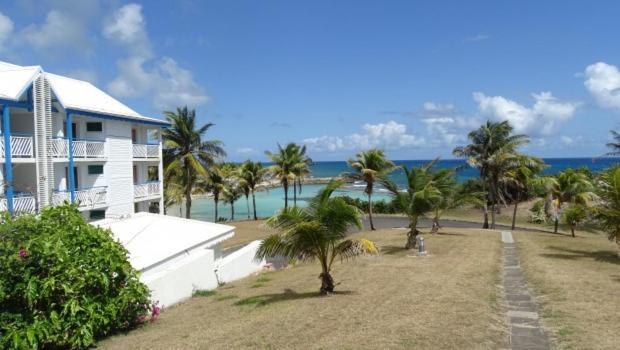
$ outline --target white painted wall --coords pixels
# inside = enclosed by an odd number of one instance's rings
[[[257,272],[261,271],[265,264],[265,260],[255,260],[254,257],[261,243],[260,239],[252,242],[240,249],[226,256],[218,261],[216,274],[220,283],[228,283],[245,277]]]
[[[23,164],[13,163],[13,184],[15,192],[23,192],[36,193],[36,173],[34,164],[29,164],[21,163]]]
[[[115,121],[107,121],[106,130],[107,130],[106,145],[107,162],[105,164],[104,171],[108,189],[107,195],[109,207],[105,216],[114,217],[133,213],[134,208],[133,191],[133,177],[132,173],[133,159],[133,151],[131,139],[131,124],[125,122]]]

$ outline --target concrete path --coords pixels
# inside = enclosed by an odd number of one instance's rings
[[[540,325],[538,309],[531,296],[521,268],[515,244],[512,235],[510,231],[501,231],[501,237],[503,244],[503,280],[504,294],[508,310],[507,314],[510,336],[510,347],[512,350],[535,349],[550,349],[550,342],[548,337]]]

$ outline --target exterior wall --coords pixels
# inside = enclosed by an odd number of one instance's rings
[[[13,184],[15,193],[22,192],[29,193],[33,193],[37,191],[36,184],[36,172],[34,164],[13,164]]]
[[[256,253],[261,243],[260,239],[252,242],[240,249],[226,256],[217,262],[217,266],[216,275],[217,273],[219,283],[228,283],[245,277],[262,270],[262,269],[265,264],[265,259],[258,261],[254,259]]]
[[[21,109],[13,109],[10,113],[10,130],[12,134],[23,134],[34,135],[34,114],[25,110]]]
[[[104,173],[107,181],[108,191],[107,195],[109,207],[106,216],[111,217],[115,217],[133,213],[134,208],[133,191],[133,181],[132,168],[133,164],[132,155],[131,129],[128,123],[124,122],[108,120],[106,124],[107,133],[106,140],[106,148],[107,160],[104,167]]]

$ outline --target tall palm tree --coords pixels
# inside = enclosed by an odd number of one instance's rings
[[[610,156],[619,156],[620,154],[620,133],[614,130],[610,130],[610,134],[611,133],[614,140],[614,142],[607,143],[606,146],[612,150],[605,155]]]
[[[410,169],[405,166],[403,168],[407,182],[407,187],[405,193],[391,180],[386,177],[382,178],[381,182],[393,197],[395,201],[407,216],[410,222],[405,248],[410,249],[415,248],[417,243],[417,237],[420,232],[417,228],[419,218],[433,209],[433,204],[440,200],[442,194],[433,178],[432,169],[438,160],[435,160],[421,167],[414,167]]]
[[[587,205],[589,201],[595,198],[594,189],[593,185],[586,173],[578,169],[567,169],[558,173],[550,179],[548,189],[553,199],[554,207],[554,233],[557,233],[558,229],[559,220],[563,204],[567,203]]]
[[[492,229],[495,225],[495,217],[496,207],[500,199],[499,184],[500,177],[507,163],[506,159],[511,157],[515,154],[518,147],[529,142],[529,139],[524,135],[512,135],[513,128],[507,121],[499,122],[494,122],[488,121],[484,125],[468,134],[470,145],[456,147],[453,151],[454,156],[467,158],[467,161],[470,166],[478,168],[483,186],[483,191],[487,193],[487,200],[483,207],[484,211],[484,219],[483,228],[489,228],[488,215],[488,204],[491,203]]]
[[[218,210],[220,197],[221,197],[225,190],[226,182],[225,176],[222,171],[219,165],[215,165],[207,169],[207,173],[205,177],[201,177],[205,180],[200,183],[199,187],[204,191],[202,192],[211,193],[213,197],[215,210],[214,213],[214,222],[218,222]]]
[[[369,221],[371,230],[375,230],[372,215],[372,195],[374,191],[375,183],[386,176],[397,168],[393,162],[387,159],[383,150],[377,149],[371,149],[366,151],[360,152],[356,155],[356,159],[349,159],[348,164],[355,172],[344,173],[343,177],[356,181],[362,181],[366,183],[365,192],[368,196],[369,208]]]
[[[187,106],[182,108],[177,108],[177,112],[166,111],[164,113],[171,126],[163,131],[165,159],[169,161],[166,167],[166,173],[177,173],[182,172],[186,206],[186,218],[191,218],[191,212],[192,200],[191,195],[198,174],[205,176],[207,172],[205,168],[213,165],[217,159],[222,157],[226,154],[222,146],[222,142],[217,140],[202,140],[206,133],[214,124],[207,123],[199,127],[197,125],[195,110],[188,110]]]
[[[514,158],[512,163],[508,165],[506,170],[501,177],[500,181],[504,186],[507,192],[511,193],[513,204],[513,213],[511,229],[515,229],[518,206],[519,202],[525,200],[532,192],[532,188],[537,180],[536,176],[546,168],[547,166],[542,159],[536,157],[517,154]]]
[[[319,260],[322,271],[320,275],[321,283],[320,294],[329,294],[333,293],[335,285],[331,274],[332,266],[336,258],[344,259],[351,258],[363,254],[377,254],[377,249],[373,242],[363,239],[354,240],[347,238],[347,233],[350,226],[354,225],[361,229],[360,213],[357,208],[346,203],[344,199],[331,197],[334,190],[344,183],[337,181],[332,181],[311,200],[307,208],[292,207],[283,209],[283,211],[269,219],[267,223],[282,232],[270,236],[263,241],[256,253],[256,259],[262,259],[277,256],[282,256],[292,259],[300,259],[308,261]]]
[[[255,194],[256,186],[262,182],[263,182],[267,169],[263,167],[260,162],[252,162],[251,160],[247,160],[240,166],[240,175],[243,182],[247,187],[252,195],[253,211],[254,220],[257,220],[257,216]]]
[[[294,170],[293,166],[300,147],[294,143],[289,143],[284,148],[278,143],[278,150],[275,154],[269,151],[264,152],[274,164],[268,168],[272,175],[280,180],[284,191],[284,209],[288,208],[288,191],[290,183],[295,179]]]
[[[618,248],[618,258],[620,258],[620,166],[616,165],[601,174],[597,193],[600,198],[602,203],[594,209],[596,218],[602,230],[606,232],[610,241],[615,241]]]
[[[294,156],[292,160],[292,173],[294,177],[293,183],[294,197],[294,206],[298,205],[297,204],[297,192],[301,193],[303,179],[310,174],[310,167],[312,164],[312,160],[306,154],[306,145],[297,148],[297,152]]]

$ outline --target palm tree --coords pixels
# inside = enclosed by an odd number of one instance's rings
[[[617,165],[601,173],[597,193],[600,198],[602,203],[594,209],[595,216],[602,230],[606,232],[610,241],[615,241],[618,248],[618,258],[620,258],[620,166]]]
[[[610,130],[610,134],[611,133],[614,140],[614,142],[607,143],[606,146],[612,150],[605,155],[610,156],[616,156],[620,155],[620,133],[614,130]]]
[[[569,225],[571,232],[573,238],[575,238],[575,230],[578,224],[585,220],[587,218],[588,214],[587,208],[583,205],[579,204],[574,204],[565,210],[563,214],[563,218],[566,224]]]
[[[214,124],[208,123],[197,128],[195,110],[188,110],[187,106],[182,108],[177,108],[176,113],[169,111],[164,112],[167,119],[171,124],[170,128],[164,129],[163,134],[166,157],[169,162],[166,166],[166,173],[177,173],[182,172],[184,180],[183,182],[186,206],[186,218],[191,218],[192,192],[196,179],[196,174],[206,175],[206,167],[212,166],[218,158],[225,156],[225,152],[222,147],[222,142],[217,140],[203,140],[204,135]]]
[[[542,159],[535,157],[523,155],[516,155],[512,164],[509,165],[500,180],[506,187],[506,192],[510,193],[514,204],[513,209],[513,213],[511,229],[514,230],[516,223],[516,218],[519,202],[527,198],[532,192],[532,188],[537,179],[536,177],[543,169],[547,167]]]
[[[457,147],[453,151],[454,156],[467,158],[467,161],[470,166],[478,168],[483,186],[483,191],[487,193],[487,200],[483,207],[484,211],[484,219],[483,228],[489,228],[488,217],[488,204],[490,203],[492,208],[491,212],[492,220],[491,228],[495,228],[495,217],[496,207],[500,199],[499,185],[500,177],[507,163],[507,159],[514,156],[518,147],[529,142],[529,139],[523,135],[512,135],[513,128],[507,121],[499,122],[494,122],[488,121],[484,125],[468,134],[470,145]]]
[[[179,217],[182,217],[182,205],[184,198],[184,188],[179,179],[175,181],[170,181],[165,183],[164,192],[164,213],[166,213],[166,209],[171,206],[176,205],[179,207]]]
[[[383,178],[396,169],[396,167],[393,162],[387,159],[383,150],[375,149],[371,149],[366,151],[360,152],[356,155],[356,160],[350,159],[348,161],[349,166],[354,169],[355,172],[349,173],[344,173],[343,177],[356,181],[364,181],[366,184],[365,192],[368,196],[369,210],[369,219],[371,230],[375,230],[372,215],[372,196],[374,189],[375,182]]]
[[[592,183],[586,173],[578,169],[567,169],[550,178],[548,190],[552,197],[554,205],[554,233],[557,233],[561,210],[564,203],[569,203],[586,205],[589,201],[595,197]]]
[[[252,162],[251,160],[247,160],[240,166],[240,176],[244,184],[249,190],[252,196],[254,220],[257,220],[257,216],[255,194],[256,186],[262,182],[263,182],[267,169],[264,168],[260,162]]]
[[[235,220],[235,212],[234,203],[241,198],[243,194],[243,190],[240,179],[240,173],[237,166],[232,163],[226,163],[221,166],[220,170],[224,179],[224,186],[222,194],[222,200],[227,204],[231,205],[231,221]]]
[[[206,177],[203,177],[204,181],[199,187],[203,189],[204,192],[211,193],[213,196],[215,210],[214,215],[214,222],[218,222],[218,207],[220,196],[224,193],[225,189],[226,181],[225,177],[219,165],[215,165],[207,169],[207,173]]]
[[[299,188],[299,193],[301,193],[302,187],[303,178],[310,174],[310,167],[312,164],[312,160],[306,154],[306,147],[305,145],[301,147],[298,147],[297,152],[294,156],[292,160],[292,173],[294,177],[293,185],[294,193],[294,206],[298,205],[297,204],[297,194]]]
[[[354,225],[361,229],[360,213],[357,208],[346,203],[344,199],[336,197],[331,198],[332,192],[344,183],[338,181],[332,181],[310,201],[308,208],[291,207],[293,208],[286,208],[268,220],[268,225],[278,229],[282,233],[271,235],[263,241],[256,253],[256,259],[262,259],[277,256],[282,256],[292,259],[300,259],[308,261],[318,260],[321,266],[322,271],[320,275],[321,283],[320,294],[324,295],[333,293],[335,285],[331,274],[332,266],[336,258],[347,259],[363,254],[377,254],[377,249],[373,242],[363,239],[347,239],[347,233],[350,226]]]
[[[294,180],[295,178],[293,165],[296,157],[299,152],[300,147],[294,143],[288,143],[284,149],[279,143],[278,146],[278,153],[273,153],[267,150],[265,153],[274,164],[268,168],[273,176],[279,179],[283,187],[285,197],[284,200],[284,208],[288,208],[288,192],[290,181]]]
[[[402,191],[394,182],[386,177],[380,181],[391,194],[395,201],[407,216],[410,222],[407,237],[406,249],[411,249],[416,247],[417,241],[417,237],[420,232],[417,228],[419,218],[433,209],[433,204],[440,200],[442,193],[437,187],[433,178],[432,169],[437,161],[437,159],[425,165],[408,169],[405,165],[403,168],[407,181],[407,186],[406,191]]]

